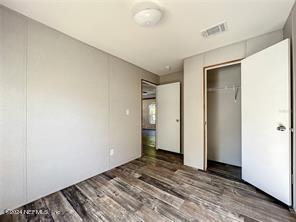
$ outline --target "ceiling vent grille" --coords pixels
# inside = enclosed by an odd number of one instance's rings
[[[202,36],[206,38],[210,36],[214,35],[227,31],[227,26],[226,22],[222,22],[222,23],[217,24],[206,29],[201,31]]]

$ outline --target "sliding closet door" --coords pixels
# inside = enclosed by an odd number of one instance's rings
[[[290,129],[291,125],[290,92],[290,41],[287,39],[247,58],[242,61],[242,178],[265,192],[273,196],[288,205],[291,205],[291,134]]]

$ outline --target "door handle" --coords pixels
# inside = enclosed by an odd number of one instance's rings
[[[176,118],[176,122],[179,122],[181,120],[177,119]]]
[[[285,131],[286,129],[286,127],[284,125],[280,124],[277,128],[278,131]]]

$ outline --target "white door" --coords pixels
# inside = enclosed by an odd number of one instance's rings
[[[157,149],[160,149],[178,153],[180,153],[180,84],[178,81],[177,83],[173,83],[161,85],[157,86],[156,99],[157,106],[156,135],[156,143]]]
[[[242,95],[242,179],[255,186],[286,204],[291,206],[291,134],[290,129],[291,125],[290,80],[290,43],[288,39],[242,60],[242,77],[241,81]]]

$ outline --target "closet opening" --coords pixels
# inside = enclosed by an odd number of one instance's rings
[[[240,61],[235,61],[229,63],[208,67],[204,69],[205,77],[205,155],[205,170],[211,173],[231,179],[236,180],[241,180],[241,128],[241,66]]]

